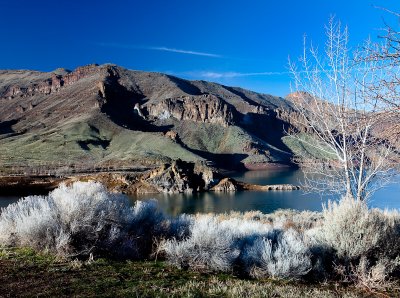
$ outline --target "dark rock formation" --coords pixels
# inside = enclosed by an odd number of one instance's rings
[[[141,178],[141,180],[152,186],[160,192],[163,193],[184,193],[201,192],[209,189],[216,181],[217,174],[211,169],[206,166],[193,163],[188,163],[180,160],[176,160],[171,164],[167,164],[155,170],[151,171],[148,175]]]

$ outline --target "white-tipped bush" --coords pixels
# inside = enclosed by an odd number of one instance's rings
[[[299,232],[293,229],[289,229],[285,231],[279,230],[275,230],[267,235],[262,237],[257,237],[253,244],[245,248],[242,262],[246,264],[246,268],[253,277],[264,277],[268,276],[272,277],[289,278],[300,278],[307,274],[312,268],[310,250],[303,237]]]
[[[331,202],[324,208],[323,213],[324,218],[321,226],[306,231],[307,236],[313,244],[312,251],[314,259],[319,263],[319,267],[332,276],[337,276],[341,279],[371,288],[378,288],[387,285],[388,277],[399,268],[398,257],[400,253],[400,217],[397,212],[382,211],[377,209],[369,209],[365,202],[355,200],[350,197],[344,197],[338,202]]]
[[[364,255],[375,255],[381,251],[390,242],[394,242],[390,238],[396,235],[396,226],[399,222],[399,218],[391,217],[379,210],[375,209],[369,209],[364,201],[357,201],[350,197],[344,197],[338,202],[329,202],[328,206],[324,208],[323,213],[324,219],[322,227],[314,232],[315,238],[321,242],[333,248],[336,252],[339,258],[348,259],[354,259],[359,258]]]
[[[228,271],[237,270],[258,277],[267,276],[289,278],[298,278],[303,276],[311,270],[311,260],[309,250],[300,232],[290,229],[285,231],[273,229],[270,224],[264,224],[256,221],[239,219],[219,220],[214,216],[200,216],[191,224],[190,236],[182,240],[175,239],[164,241],[161,246],[169,262],[179,267],[187,267],[195,269],[206,269],[220,271]]]
[[[61,232],[61,227],[59,222],[57,222],[57,215],[56,208],[53,201],[46,197],[32,196],[21,200],[3,209],[0,218],[0,243],[4,245],[13,246],[28,246],[36,248],[49,249],[54,248],[54,240]]]
[[[190,267],[196,269],[211,269],[221,271],[228,271],[232,268],[232,264],[240,253],[235,246],[235,236],[227,229],[220,226],[215,218],[210,216],[200,218],[195,220],[191,227],[190,234],[188,238],[182,240],[174,239],[166,241],[162,244],[162,249],[168,259],[171,263],[180,267]]]
[[[109,193],[101,184],[90,182],[86,183],[76,182],[70,186],[62,185],[46,197],[34,196],[25,198],[3,209],[0,215],[0,244],[10,246],[28,246],[36,249],[53,251],[64,256],[82,256],[94,253],[116,257],[143,258],[151,253],[153,237],[161,233],[164,217],[157,209],[157,204],[153,201],[143,202],[137,201],[133,207],[126,196]]]
[[[231,271],[240,254],[245,240],[250,236],[255,234],[266,233],[270,228],[269,226],[258,222],[234,219],[220,221],[214,216],[198,216],[190,226],[190,236],[182,240],[175,239],[164,241],[161,246],[161,249],[171,263],[180,267],[188,267],[196,269],[208,269],[220,271]]]
[[[367,258],[363,256],[360,260],[359,264],[354,268],[350,274],[350,278],[352,282],[359,286],[368,288],[373,289],[385,290],[388,286],[392,284],[389,276],[392,272],[397,264],[398,267],[399,260],[395,260],[383,259],[378,260],[376,264],[371,266]]]
[[[231,271],[235,269],[248,272],[257,264],[258,264],[262,249],[256,259],[251,257],[247,250],[252,248],[257,239],[262,239],[262,237],[272,237],[271,234],[277,234],[277,230],[273,230],[271,225],[252,220],[247,220],[234,218],[226,220],[220,220],[214,216],[198,216],[191,226],[190,236],[182,240],[173,239],[163,242],[161,247],[168,260],[179,267],[190,267],[196,269],[207,269],[223,271]],[[296,244],[301,246],[303,243],[295,244],[290,242],[292,234],[297,232],[290,230],[283,238],[279,238],[279,244],[274,247],[274,252],[277,258],[282,256],[286,253],[295,253]],[[283,276],[286,274],[277,271],[284,270],[285,263],[281,265],[278,260],[269,266],[277,266],[271,275],[276,276]],[[295,271],[294,267],[297,260],[289,260],[288,270]],[[302,258],[303,254],[299,253],[297,257]],[[303,263],[309,262],[307,258]],[[287,248],[286,245],[293,245]]]
[[[285,230],[291,228],[295,229],[299,231],[303,231],[320,225],[322,220],[322,214],[318,212],[304,211],[299,212],[299,211],[289,209],[287,210],[278,210],[271,214],[264,215],[264,218],[268,218],[273,224],[274,228],[279,229],[283,229]]]

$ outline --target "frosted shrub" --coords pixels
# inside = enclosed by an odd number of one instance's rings
[[[91,182],[87,183],[77,182],[69,186],[62,185],[46,197],[36,196],[27,197],[3,209],[0,215],[0,245],[28,246],[41,250],[46,249],[65,256],[84,256],[92,253],[116,257],[143,258],[151,253],[153,238],[163,232],[162,223],[165,217],[158,211],[155,201],[143,202],[138,201],[132,208],[127,197],[123,195],[109,193],[101,184]]]
[[[185,214],[181,214],[181,215],[172,218],[168,218],[168,220],[164,220],[162,223],[160,234],[162,234],[162,238],[166,239],[173,238],[176,240],[181,240],[189,236],[190,234],[190,230],[193,224],[194,220],[193,216]]]
[[[306,230],[312,228],[316,226],[320,226],[323,218],[322,213],[318,212],[304,211],[300,211],[289,209],[281,209],[269,214],[264,214],[259,211],[251,211],[243,213],[232,211],[231,213],[215,215],[220,219],[224,220],[233,218],[238,219],[258,221],[259,222],[272,225],[274,228],[281,229],[295,228],[297,230]]]
[[[16,203],[9,206],[2,211],[0,218],[0,243],[4,245],[13,246],[30,246],[35,248],[50,249],[54,247],[54,241],[61,232],[61,227],[57,219],[57,212],[53,201],[46,197],[36,196],[32,196],[21,200]]]
[[[258,222],[233,219],[219,221],[215,216],[200,216],[192,223],[190,231],[190,236],[180,241],[176,239],[166,241],[161,244],[161,248],[170,262],[179,267],[189,267],[197,269],[210,269],[220,271],[231,271],[235,263],[241,252],[241,248],[246,237],[255,234],[265,233],[271,228]]]
[[[271,214],[264,215],[264,218],[268,218],[271,223],[272,221],[274,228],[281,229],[288,229],[293,228],[299,231],[304,231],[313,227],[321,225],[322,220],[323,218],[321,213],[308,211],[301,211],[301,212],[294,210],[278,210]]]
[[[197,269],[210,269],[224,271],[228,271],[232,268],[232,264],[239,254],[239,252],[235,246],[235,238],[233,234],[219,226],[216,219],[212,217],[204,217],[196,220],[192,225],[191,235],[185,239],[180,241],[176,239],[167,241],[162,244],[162,248],[170,262],[179,267],[189,267]]]
[[[323,211],[324,221],[323,226],[319,229],[319,233],[315,233],[315,237],[321,242],[333,248],[336,252],[339,258],[348,259],[353,259],[361,257],[363,255],[374,255],[382,249],[390,239],[396,233],[395,224],[396,220],[394,218],[390,219],[385,213],[375,209],[369,210],[365,202],[355,200],[349,197],[344,197],[337,203],[331,201]]]
[[[300,278],[307,274],[312,269],[310,251],[301,234],[293,229],[288,229],[287,231],[275,230],[267,235],[258,237],[255,240],[250,246],[244,248],[243,263],[246,264],[246,268],[253,277],[265,277],[267,276],[285,278]]]
[[[123,195],[108,193],[104,186],[98,183],[90,183],[76,182],[70,186],[62,185],[49,194],[49,198],[53,201],[59,213],[61,223],[67,227],[71,233],[79,233],[82,229],[83,231],[94,224],[98,224],[97,229],[100,230],[108,222],[118,220],[126,217],[130,207],[129,203]]]
[[[53,201],[57,211],[59,224],[65,232],[69,234],[70,239],[69,243],[72,253],[78,255],[85,255],[102,250],[107,250],[106,243],[117,239],[116,232],[121,232],[120,226],[129,220],[130,206],[128,201],[123,195],[112,194],[108,193],[104,187],[98,183],[87,183],[77,182],[70,186],[62,185],[49,194],[49,199]],[[113,250],[117,249],[121,251],[121,247],[116,246]]]
[[[161,245],[161,249],[165,254],[170,263],[183,268],[188,267],[196,269],[209,269],[217,271],[232,271],[236,269],[241,272],[245,272],[255,277],[262,277],[267,276],[289,278],[298,278],[303,276],[311,270],[311,258],[309,249],[301,233],[293,229],[289,229],[285,231],[272,228],[271,224],[262,223],[257,221],[233,218],[226,220],[219,220],[220,216],[198,216],[190,226],[190,235],[182,240],[175,239],[164,241]]]
[[[320,256],[319,261],[326,263],[321,265],[325,269],[334,269],[334,273],[338,275],[342,280],[371,288],[377,288],[385,286],[391,274],[399,269],[400,237],[400,218],[397,212],[382,211],[377,209],[369,209],[364,201],[358,201],[348,197],[344,197],[338,202],[331,202],[323,209],[323,225],[306,231],[307,235],[314,245],[312,253],[316,257]],[[325,256],[321,255],[321,251],[316,250],[315,247],[323,247],[322,252]],[[326,256],[331,248],[331,255]]]

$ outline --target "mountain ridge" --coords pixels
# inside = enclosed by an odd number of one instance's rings
[[[0,146],[3,150],[0,154],[0,164],[6,168],[28,165],[83,164],[93,167],[101,165],[126,166],[148,164],[158,164],[177,159],[212,163],[221,168],[236,169],[264,166],[291,165],[292,152],[282,140],[285,131],[290,125],[291,102],[284,98],[258,93],[238,87],[231,87],[204,81],[191,81],[160,73],[129,70],[113,64],[98,65],[90,64],[71,71],[60,68],[51,72],[41,72],[25,70],[0,70]]]

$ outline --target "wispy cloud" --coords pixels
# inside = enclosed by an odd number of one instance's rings
[[[211,57],[218,58],[222,58],[223,56],[216,54],[211,53],[201,52],[196,51],[179,49],[164,47],[147,47],[147,49],[152,50],[162,51],[178,53],[183,54],[193,55]]]
[[[280,72],[220,72],[206,71],[204,72],[192,72],[191,74],[194,76],[198,76],[209,79],[234,78],[237,77],[264,76],[286,75],[291,73],[286,71]]]
[[[94,43],[97,45],[105,47],[111,47],[125,49],[132,49],[151,50],[158,51],[171,52],[181,54],[200,56],[210,57],[215,58],[223,58],[223,56],[218,54],[190,50],[173,48],[161,46],[143,46],[126,44],[116,43],[106,43],[100,42],[102,43]]]

